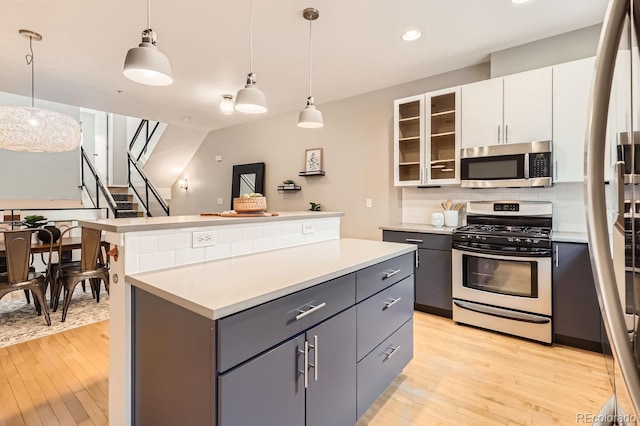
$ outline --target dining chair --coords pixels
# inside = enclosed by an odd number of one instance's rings
[[[61,239],[72,233],[75,229],[81,229],[81,237],[80,262],[60,263],[57,269],[57,278],[54,280],[56,289],[52,289],[52,293],[54,298],[54,305],[53,310],[57,311],[60,293],[64,289],[64,294],[62,318],[62,322],[65,322],[67,313],[76,284],[89,279],[92,291],[98,303],[101,284],[102,280],[105,284],[105,288],[109,293],[109,266],[107,262],[108,257],[103,257],[101,253],[101,230],[92,229],[84,227],[77,226],[66,229],[61,235]],[[60,244],[58,250],[58,258],[62,260],[63,245]]]
[[[35,272],[30,268],[31,256],[31,242],[33,233],[39,231],[36,229],[23,229],[25,230],[5,231],[3,233],[5,244],[6,268],[6,273],[0,273],[0,298],[11,292],[21,290],[29,290],[34,296],[34,302],[37,314],[40,315],[44,313],[45,321],[49,327],[51,324],[50,316],[46,302],[45,293],[45,284],[50,273],[50,268],[47,266],[45,273]],[[49,254],[51,257],[52,251],[52,244],[50,241],[49,246]]]

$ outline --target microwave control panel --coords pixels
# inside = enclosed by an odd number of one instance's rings
[[[545,153],[533,153],[529,154],[529,177],[533,178],[544,177],[551,177],[551,155],[550,151]]]

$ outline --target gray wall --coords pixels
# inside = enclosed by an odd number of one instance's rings
[[[491,69],[491,77],[493,78],[561,63],[580,59],[588,57],[595,56],[601,28],[600,24],[551,37],[493,53],[490,57]]]
[[[46,200],[81,200],[81,192],[79,188],[80,178],[80,148],[64,153],[41,153],[19,152],[0,150],[0,199],[27,200],[39,199]],[[35,100],[36,107],[64,113],[79,121],[79,108],[42,100]],[[7,93],[0,93],[0,105],[12,105],[31,106],[31,98]]]
[[[230,207],[232,165],[256,162],[266,162],[265,193],[270,211],[308,210],[310,202],[320,202],[325,211],[344,211],[342,235],[348,237],[381,239],[380,225],[401,221],[401,190],[393,186],[392,160],[393,144],[393,100],[408,96],[489,78],[489,65],[484,64],[329,103],[318,105],[324,116],[325,126],[320,129],[301,129],[296,126],[298,111],[288,113],[210,132],[204,142],[180,177],[189,179],[188,191],[179,189],[176,182],[172,188],[171,213],[174,215],[224,211]],[[325,177],[298,177],[298,172],[304,169],[304,149],[323,147]],[[276,187],[285,179],[292,179],[303,188],[298,192],[279,193]],[[365,208],[365,198],[373,198],[373,208]],[[223,155],[223,162],[215,162],[215,155]],[[217,204],[217,198],[224,198],[221,205]]]

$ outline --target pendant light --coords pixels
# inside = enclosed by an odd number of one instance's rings
[[[252,25],[252,0],[250,0],[250,71],[247,77],[246,84],[244,88],[237,92],[235,104],[235,110],[246,113],[263,113],[267,112],[267,106],[265,94],[256,86],[256,76],[253,72],[252,63],[253,40]]]
[[[138,83],[156,86],[165,86],[173,83],[171,67],[169,60],[157,47],[157,41],[155,31],[151,29],[150,18],[150,0],[147,1],[147,29],[142,32],[142,40],[138,47],[131,48],[127,53],[125,60],[123,71],[124,76]]]
[[[312,74],[311,70],[312,56],[312,22],[319,18],[319,11],[314,8],[306,8],[303,12],[303,17],[309,21],[309,94],[306,106],[299,114],[298,122],[298,126],[304,128],[319,128],[324,126],[322,114],[316,107],[314,103],[314,99],[312,95]]]
[[[225,115],[231,115],[234,111],[234,104],[232,95],[226,94],[223,95],[223,100],[221,101],[219,105],[221,112]]]
[[[29,46],[30,52],[26,57],[27,63],[31,68],[31,107],[13,106],[0,106],[0,148],[8,150],[34,152],[63,152],[70,151],[78,147],[81,142],[81,130],[78,122],[68,115],[44,109],[34,108],[34,59],[32,41],[42,41],[42,36],[34,31],[20,29],[19,34],[29,38]]]

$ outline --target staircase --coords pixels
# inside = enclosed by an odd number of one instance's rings
[[[133,195],[129,193],[129,186],[109,186],[108,189],[117,205],[117,208],[115,212],[115,217],[120,218],[143,217],[145,212],[139,210],[138,203],[133,201]]]

